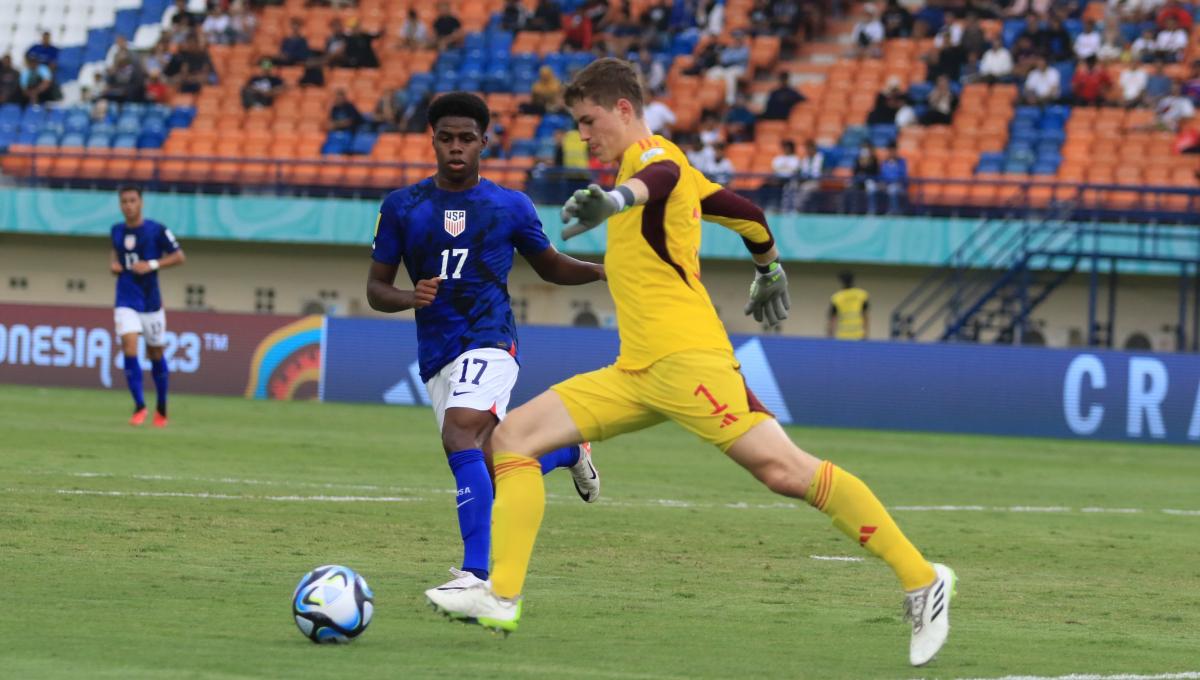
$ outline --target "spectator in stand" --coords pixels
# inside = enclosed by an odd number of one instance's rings
[[[1170,94],[1171,90],[1172,79],[1165,74],[1165,66],[1160,62],[1153,65],[1153,70],[1147,81],[1146,90],[1146,103],[1152,106],[1156,105],[1158,101]]]
[[[701,140],[697,139],[693,144],[692,149],[686,152],[689,164],[698,171],[707,176],[712,165],[715,161],[715,152],[712,146],[704,144]]]
[[[643,46],[638,53],[637,65],[644,79],[648,91],[653,94],[662,92],[666,78],[666,70],[662,63],[654,58],[650,50]]]
[[[911,12],[897,0],[888,0],[881,18],[886,38],[911,37],[913,28],[913,18]]]
[[[32,58],[37,62],[48,66],[52,71],[56,70],[59,57],[59,48],[53,45],[51,39],[51,33],[44,31],[42,34],[40,43],[34,45],[29,48],[26,53],[26,58]]]
[[[644,119],[651,133],[662,135],[668,138],[672,136],[672,127],[677,121],[676,115],[665,102],[658,98],[653,98],[644,108]]]
[[[797,153],[795,142],[789,139],[781,141],[781,152],[772,159],[772,176],[766,184],[771,190],[771,195],[779,198],[777,205],[782,209],[783,199],[788,186],[794,182],[802,161]]]
[[[566,17],[563,21],[564,37],[564,45],[573,49],[586,52],[592,48],[593,40],[593,27],[590,19],[584,11],[580,9]]]
[[[770,92],[761,119],[766,120],[787,120],[794,106],[799,103],[805,101],[805,97],[790,86],[790,75],[786,72],[780,72],[778,76],[778,83],[776,88]]]
[[[164,37],[160,37],[159,41],[155,45],[148,54],[143,57],[142,62],[143,67],[148,73],[156,71],[161,75],[164,73],[172,58],[170,41]]]
[[[168,7],[164,12],[162,16],[161,24],[164,31],[174,31],[180,23],[186,28],[195,25],[196,21],[188,10],[187,4],[187,0],[175,0],[172,6]],[[181,20],[177,21],[180,16]]]
[[[885,37],[884,25],[880,19],[877,7],[873,3],[867,2],[862,7],[866,17],[854,26],[852,34],[852,43],[854,47],[855,57],[880,57],[880,45]]]
[[[705,73],[709,70],[715,68],[719,65],[719,61],[721,48],[720,43],[714,39],[708,41],[696,56],[694,57],[692,65],[683,71],[685,75],[699,75]]]
[[[949,47],[959,47],[961,43],[964,28],[962,24],[949,18],[934,37],[933,44],[935,48],[942,49]]]
[[[1093,55],[1078,63],[1072,79],[1072,91],[1076,105],[1104,105],[1112,84],[1111,78],[1105,69],[1097,63],[1097,57]]]
[[[949,125],[952,121],[952,116],[959,100],[951,88],[949,78],[943,75],[938,77],[934,89],[929,93],[927,101],[928,109],[921,117],[920,121],[922,125]]]
[[[303,33],[303,20],[298,17],[292,17],[289,23],[291,32],[282,40],[277,61],[282,65],[287,66],[304,64],[310,58],[312,51],[307,39]]]
[[[725,100],[727,105],[731,105],[735,100],[739,80],[745,75],[750,60],[750,49],[744,32],[736,30],[733,34],[733,43],[720,50],[717,66],[709,69],[706,76],[715,79],[723,79],[726,84],[726,93]]]
[[[328,67],[343,67],[347,66],[346,50],[349,42],[349,37],[340,18],[335,17],[330,20],[330,31],[325,43],[324,62]]]
[[[1059,72],[1048,64],[1046,55],[1038,55],[1034,69],[1030,71],[1025,80],[1024,87],[1024,98],[1026,103],[1032,105],[1043,105],[1055,103],[1061,96],[1061,76]]]
[[[330,129],[354,132],[356,128],[366,121],[354,104],[347,99],[345,89],[339,88],[335,92],[335,99],[330,111]]]
[[[1157,56],[1157,46],[1156,37],[1152,29],[1146,27],[1138,39],[1135,40],[1131,47],[1131,56],[1134,61],[1145,63],[1150,63],[1156,60]]]
[[[790,52],[795,48],[797,35],[802,31],[805,39],[811,39],[815,27],[811,21],[805,21],[805,16],[800,3],[795,0],[773,0],[769,5],[769,24],[771,33],[781,38],[781,49]]]
[[[705,35],[716,37],[722,34],[724,26],[724,2],[716,0],[709,0],[697,4],[697,10],[696,23]]]
[[[540,31],[553,31],[559,29],[561,25],[561,8],[557,0],[539,0],[532,17],[528,25],[529,30]]]
[[[501,19],[500,24],[502,29],[506,31],[513,32],[524,30],[530,18],[528,12],[519,0],[506,0],[501,11]]]
[[[980,63],[980,76],[983,81],[990,84],[998,82],[1011,82],[1014,68],[1013,57],[1000,41],[991,41],[987,50],[983,53]]]
[[[200,41],[199,37],[194,33],[189,35],[181,49],[175,54],[164,73],[179,92],[188,93],[199,93],[204,84],[209,82],[210,75],[213,71],[212,63],[206,48]]]
[[[1076,58],[1081,59],[1086,59],[1090,57],[1097,56],[1103,44],[1103,39],[1095,21],[1091,19],[1085,21],[1083,31],[1076,36],[1073,47]]]
[[[1125,42],[1121,34],[1119,25],[1111,21],[1105,28],[1100,46],[1097,55],[1102,63],[1111,63],[1129,60]]]
[[[147,80],[145,88],[145,92],[146,100],[153,103],[164,104],[169,103],[171,96],[170,89],[163,79],[160,70],[155,69],[148,72]]]
[[[406,19],[399,29],[397,37],[396,48],[413,50],[429,48],[429,32],[425,25],[420,19],[415,8],[411,7],[407,11]]]
[[[564,87],[561,81],[556,75],[551,67],[547,65],[542,65],[539,70],[539,76],[532,86],[529,104],[525,113],[540,114],[557,111],[562,108],[562,95]]]
[[[24,95],[21,85],[20,72],[13,67],[11,55],[5,54],[0,60],[0,104],[13,103],[24,104]]]
[[[260,64],[260,72],[250,77],[241,92],[242,104],[245,109],[262,108],[268,108],[272,106],[275,98],[284,90],[284,82],[276,73],[272,62],[268,59],[264,59]]]
[[[107,73],[105,87],[102,98],[111,102],[124,103],[145,101],[145,76],[138,62],[127,52],[118,58],[116,65]]]
[[[257,27],[257,15],[245,6],[244,0],[234,0],[230,5],[231,31],[234,44],[246,44],[251,42]]]
[[[26,102],[31,104],[36,103],[40,104],[61,99],[61,94],[55,84],[52,71],[50,67],[37,61],[32,57],[26,56],[26,68],[20,73],[19,82]]]
[[[346,65],[352,68],[378,68],[380,64],[372,43],[383,36],[383,32],[370,33],[365,30],[361,23],[356,19],[351,19],[349,23],[350,31],[347,38],[345,50],[345,57]]]
[[[1029,72],[1036,68],[1038,53],[1033,44],[1033,40],[1028,36],[1022,36],[1017,39],[1012,50],[1013,70],[1013,76],[1015,80],[1023,82]]]
[[[785,212],[803,212],[808,209],[810,200],[813,194],[819,190],[821,181],[824,171],[824,156],[812,139],[805,141],[805,156],[801,159],[792,181],[785,186],[781,210]]]
[[[1190,99],[1195,103],[1200,104],[1200,61],[1195,61],[1192,65],[1192,69],[1187,79],[1184,80],[1181,89],[1182,94]]]
[[[961,30],[955,30],[958,24],[947,24],[934,38],[935,50],[926,56],[927,64],[927,79],[934,82],[938,76],[945,75],[953,81],[958,81],[962,73],[962,68],[967,60],[967,53],[961,46]]]
[[[458,18],[452,13],[449,3],[443,1],[438,3],[438,15],[433,24],[436,48],[439,52],[447,49],[461,47],[464,37],[462,25]]]
[[[730,184],[737,170],[733,165],[730,159],[725,156],[725,144],[718,144],[713,147],[714,159],[712,163],[709,167],[706,176],[713,182],[724,186]]]
[[[896,117],[898,113],[905,105],[905,96],[898,77],[890,77],[883,90],[877,94],[876,100],[873,108],[868,115],[866,122],[869,125],[892,125],[896,123]]]
[[[1182,95],[1182,89],[1180,83],[1172,81],[1170,93],[1157,102],[1156,109],[1156,115],[1159,126],[1165,130],[1178,131],[1181,120],[1189,119],[1195,115],[1196,111],[1194,104],[1189,98]]]
[[[739,89],[735,99],[734,105],[727,110],[724,119],[727,137],[730,142],[750,142],[754,140],[754,131],[756,120],[756,116],[750,108],[747,93]]]
[[[1145,95],[1149,77],[1149,69],[1143,65],[1134,65],[1120,73],[1118,83],[1121,93],[1121,104],[1127,108],[1134,108],[1145,104]]]
[[[1107,0],[1107,7],[1106,16],[1117,19],[1116,23],[1126,23],[1133,24],[1140,23],[1144,17],[1145,13],[1143,9],[1144,4],[1144,0]]]
[[[1003,12],[1003,16],[1010,18],[1019,18],[1031,15],[1038,16],[1045,16],[1050,10],[1052,6],[1053,0],[1017,0]]]
[[[722,126],[716,113],[712,111],[705,111],[701,117],[699,133],[700,141],[706,146],[713,147],[724,142]]]
[[[374,118],[381,132],[397,132],[402,130],[407,126],[403,116],[407,108],[407,97],[403,88],[387,89],[380,97],[376,105]]]
[[[1038,32],[1035,43],[1040,50],[1048,54],[1051,61],[1056,62],[1068,59],[1072,52],[1072,43],[1070,35],[1066,29],[1061,18],[1056,14],[1052,13],[1047,21],[1047,25]]]
[[[112,46],[107,51],[104,63],[106,71],[115,68],[119,57],[123,54],[131,54],[127,39],[121,35],[117,35]]]
[[[231,17],[226,10],[217,9],[206,16],[201,25],[201,30],[204,34],[206,40],[209,44],[224,45],[232,44],[234,40]]]
[[[1166,4],[1160,9],[1155,18],[1155,23],[1159,29],[1166,29],[1170,27],[1170,21],[1173,19],[1177,27],[1186,31],[1190,31],[1193,25],[1193,16],[1190,9],[1177,0],[1167,0]]]
[[[609,4],[608,0],[585,0],[581,11],[590,19],[594,33],[602,33],[607,31],[609,27],[608,19],[609,9]]]
[[[899,156],[895,144],[889,146],[884,160],[880,167],[880,181],[888,198],[888,214],[900,214],[906,201],[908,184],[908,172],[906,160]]]
[[[855,160],[852,172],[852,180],[848,199],[852,199],[857,203],[860,196],[865,197],[866,213],[871,214],[876,214],[876,202],[877,182],[880,174],[878,161],[873,148],[869,142],[864,142],[861,146]],[[858,207],[846,206],[846,212],[858,212]]]
[[[1181,28],[1175,18],[1169,16],[1165,22],[1165,28],[1158,33],[1155,42],[1155,49],[1159,58],[1170,63],[1181,62],[1188,45],[1189,39],[1188,32]]]
[[[987,46],[987,39],[977,14],[971,11],[967,16],[966,22],[959,41],[959,45],[968,56],[973,54],[977,56],[983,53]]]
[[[770,8],[767,0],[754,0],[749,15],[750,31],[753,36],[767,35],[771,35],[770,26]]]

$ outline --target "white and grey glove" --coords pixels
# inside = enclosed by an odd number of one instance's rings
[[[578,190],[567,200],[561,211],[561,217],[564,223],[563,238],[566,240],[597,227],[609,218],[627,207],[632,194],[627,188],[620,187],[616,190],[606,192],[598,184],[591,184],[585,189]],[[627,191],[630,195],[626,196]]]
[[[765,321],[771,327],[779,326],[787,318],[790,305],[786,276],[781,265],[776,261],[764,267],[759,265],[757,274],[751,286],[749,300],[744,311],[748,316],[752,314],[757,322]]]

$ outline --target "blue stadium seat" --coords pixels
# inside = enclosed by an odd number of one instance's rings
[[[976,168],[976,173],[983,174],[993,174],[1000,173],[1004,166],[1003,159],[985,159],[981,158]]]
[[[140,9],[120,9],[116,13],[113,29],[116,35],[124,36],[127,40],[132,40],[139,26],[140,13]]]
[[[110,147],[112,140],[110,135],[108,134],[92,132],[89,136],[86,143],[87,148],[106,148]]]
[[[64,131],[71,132],[86,133],[90,130],[91,123],[90,118],[85,114],[73,113],[67,117],[64,126]]]
[[[985,162],[998,165],[1003,164],[1005,158],[1005,154],[1001,152],[984,152],[980,154],[979,160],[981,164]]]
[[[116,130],[113,124],[106,121],[91,123],[90,130],[91,134],[105,134],[111,136],[115,134]]]
[[[1004,167],[1004,172],[1007,174],[1028,174],[1031,164],[1022,162],[1010,160]]]
[[[160,149],[165,141],[166,136],[164,132],[143,131],[137,138],[137,148],[146,149]]]
[[[85,138],[83,134],[76,132],[71,132],[66,134],[61,138],[60,147],[79,148],[83,148],[85,145]]]
[[[1039,161],[1032,168],[1031,173],[1035,175],[1056,175],[1058,171],[1058,165],[1053,163],[1047,163]]]
[[[909,97],[910,101],[919,101],[923,102],[927,100],[928,96],[933,89],[933,84],[928,82],[921,82],[917,83],[913,83],[909,89]]]
[[[112,148],[125,149],[132,149],[137,148],[137,136],[132,134],[120,134],[115,137],[112,144]]]
[[[1009,19],[1004,22],[1002,32],[1002,39],[1006,48],[1011,48],[1015,41],[1024,32],[1024,21],[1020,19]]]
[[[485,34],[487,46],[493,51],[502,50],[507,53],[511,52],[511,48],[514,41],[514,33],[497,29],[488,29]]]
[[[58,146],[59,137],[57,133],[50,131],[43,131],[38,133],[34,143],[35,145],[40,147],[53,146]]]
[[[190,127],[191,123],[195,116],[196,112],[195,107],[177,107],[171,111],[167,118],[166,123],[169,128],[183,128]]]
[[[377,140],[377,134],[367,131],[360,131],[354,135],[349,148],[349,153],[363,155],[370,154]]]
[[[0,123],[19,123],[23,113],[20,105],[13,103],[7,103],[0,106]]]
[[[464,35],[463,48],[466,50],[474,50],[483,51],[487,46],[487,40],[485,34],[481,32],[474,32]]]
[[[33,145],[37,141],[38,132],[19,129],[14,144],[29,146]]]
[[[510,149],[510,153],[512,157],[531,157],[536,156],[538,146],[536,141],[531,139],[519,139],[512,142]]]
[[[11,128],[7,129],[0,129],[0,150],[7,151],[8,147],[15,142],[17,133],[15,128]]]
[[[134,134],[138,133],[141,129],[141,118],[131,115],[123,115],[118,120],[116,124],[116,128],[119,133]]]

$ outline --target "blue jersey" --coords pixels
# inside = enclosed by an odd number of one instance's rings
[[[419,367],[425,382],[465,351],[478,348],[500,348],[517,357],[517,333],[506,282],[513,263],[514,248],[524,255],[536,255],[550,246],[532,202],[524,195],[482,178],[477,186],[458,193],[439,189],[432,178],[388,194],[380,208],[373,248],[374,261],[397,266],[402,260],[414,285],[418,280],[442,277],[436,298],[430,306],[416,310]]]
[[[161,224],[150,220],[144,220],[140,227],[131,227],[123,222],[113,225],[111,232],[111,241],[122,269],[117,278],[115,302],[115,307],[127,307],[139,312],[155,312],[162,308],[157,271],[139,275],[130,271],[136,262],[158,259],[179,249],[179,244],[171,231]]]

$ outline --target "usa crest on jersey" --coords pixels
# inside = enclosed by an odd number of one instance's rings
[[[136,245],[136,235],[132,234],[126,234],[124,237],[124,248],[131,251],[135,249]]]
[[[446,210],[444,213],[444,230],[452,236],[456,237],[464,231],[466,226],[466,210]]]

